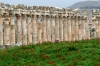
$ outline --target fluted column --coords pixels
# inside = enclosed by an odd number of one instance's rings
[[[15,24],[14,19],[15,15],[11,14],[10,17],[10,27],[11,31],[10,36],[10,42],[13,47],[15,44]]]
[[[26,21],[26,15],[24,13],[22,16],[22,45],[27,45],[27,34]]]
[[[63,17],[63,40],[66,41],[68,40],[67,28],[67,18],[65,17]]]
[[[21,22],[21,15],[20,14],[16,14],[16,20],[17,24],[16,22],[17,32],[17,43],[21,45],[22,45],[22,32],[21,25],[22,27]]]
[[[47,37],[46,34],[47,36],[46,31],[46,16],[43,16],[42,19],[43,23],[42,21],[42,42],[46,42],[47,41]]]
[[[4,46],[3,45],[3,26],[2,15],[0,13],[0,47]]]
[[[33,37],[33,44],[36,44],[37,42],[37,28],[36,19],[37,21],[36,15],[32,15],[32,28],[33,30],[32,31],[33,35],[32,33]]]
[[[51,28],[52,30],[51,31],[51,35],[52,33],[51,38],[52,42],[55,42],[55,16],[50,17],[52,18],[52,20],[51,24],[52,22],[51,26],[52,24]]]
[[[4,17],[4,42],[5,46],[11,45],[10,42],[10,24],[9,26],[10,19],[8,14],[5,14]]]
[[[31,26],[32,22],[31,24],[31,16],[29,15],[27,15],[27,26],[28,38],[28,44],[32,44],[32,33],[31,28],[32,30]]]
[[[50,42],[51,42],[51,22],[50,21],[51,17],[48,15],[47,17],[46,15],[46,20],[47,24],[46,22],[47,28],[47,32],[46,30],[47,34],[47,41]]]
[[[69,41],[73,40],[71,38],[72,35],[71,30],[71,17],[69,16],[67,17],[68,21],[68,39],[69,37],[68,41]]]
[[[42,34],[41,36],[42,30],[42,25],[40,21],[40,16],[38,14],[37,19],[37,27],[38,25],[37,30],[37,35],[38,43],[42,43]]]

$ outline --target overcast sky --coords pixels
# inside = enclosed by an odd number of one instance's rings
[[[0,0],[0,2],[3,2],[7,4],[9,3],[14,4],[24,4],[28,5],[41,6],[50,6],[63,7],[67,7],[77,2],[85,1],[87,0]]]

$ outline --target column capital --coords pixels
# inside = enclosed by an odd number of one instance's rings
[[[43,20],[47,19],[46,18],[46,15],[42,15]]]
[[[71,19],[75,19],[75,16],[71,16]]]
[[[50,15],[46,15],[46,18],[50,18],[52,16]]]
[[[21,15],[23,20],[24,19],[26,18],[26,14],[23,14]]]
[[[55,15],[51,15],[51,18],[55,19]]]
[[[16,15],[14,14],[9,14],[10,17],[14,17]]]
[[[37,19],[36,15],[32,15],[32,18],[36,20]]]
[[[20,19],[21,15],[22,14],[15,14],[16,18],[19,19]]]

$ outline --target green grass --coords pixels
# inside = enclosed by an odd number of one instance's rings
[[[82,40],[80,41],[66,42],[53,43],[47,42],[42,44],[32,45],[17,47],[12,48],[5,50],[0,50],[0,66],[99,66],[100,64],[100,39],[93,39],[89,40]]]

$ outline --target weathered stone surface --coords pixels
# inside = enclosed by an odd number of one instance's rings
[[[5,48],[8,48],[12,46],[21,46],[21,45],[25,46],[29,44],[35,44],[45,42],[52,42],[69,41],[74,41],[76,40],[89,39],[93,37],[90,37],[90,33],[94,35],[93,39],[94,38],[100,37],[100,18],[99,14],[100,10],[93,10],[91,11],[92,15],[92,19],[91,20],[92,26],[90,26],[96,28],[90,32],[89,27],[89,22],[86,10],[72,9],[61,8],[57,7],[39,6],[26,6],[23,4],[14,5],[10,4],[6,4],[0,3],[0,36],[0,44],[1,46],[5,45]]]

